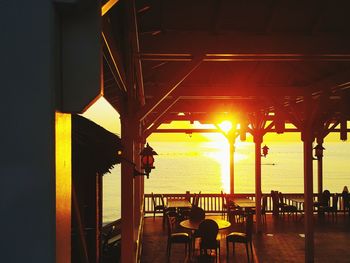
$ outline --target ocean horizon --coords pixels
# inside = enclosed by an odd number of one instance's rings
[[[145,193],[184,193],[188,191],[195,193],[200,191],[204,193],[220,193],[220,191],[229,192],[229,147],[227,143],[209,142],[152,142],[152,146],[158,154],[155,158],[155,168],[150,175],[150,179],[145,179]],[[268,142],[270,150],[266,158],[262,157],[262,193],[268,193],[272,190],[277,190],[286,193],[303,193],[304,189],[303,166],[303,142]],[[323,162],[323,187],[331,192],[340,193],[345,185],[350,186],[350,163],[348,156],[350,149],[350,144],[343,142],[328,142],[324,144],[325,148]],[[235,165],[234,169],[235,179],[235,193],[255,193],[255,187],[255,147],[253,142],[237,142],[235,149]],[[103,181],[104,185],[103,194],[103,222],[111,222],[121,217],[120,198],[120,166],[118,165],[108,174],[104,175]],[[317,162],[313,162],[314,170],[314,192],[317,192]]]

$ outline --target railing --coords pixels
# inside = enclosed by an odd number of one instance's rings
[[[199,201],[198,206],[204,209],[208,213],[220,213],[224,212],[222,207],[223,199],[223,195],[219,193],[217,194],[206,194],[204,193],[199,195]],[[145,214],[149,214],[154,212],[154,205],[152,201],[151,194],[144,194],[144,210]],[[185,194],[163,194],[165,203],[166,204],[168,199],[179,199],[190,198],[191,203],[195,194]],[[305,196],[301,193],[283,193],[284,202],[288,204],[293,204],[291,200],[293,198],[302,198]],[[267,208],[266,212],[271,213],[273,210],[273,204],[272,199],[270,193],[266,193],[267,199]],[[243,194],[234,194],[234,198],[250,198],[251,200],[255,200],[255,194],[250,193],[250,194],[245,193]],[[343,211],[343,203],[342,196],[338,194],[338,211]],[[161,205],[162,203],[160,198],[160,194],[154,194],[155,198],[156,205]],[[298,205],[298,211],[303,212],[303,205]],[[318,194],[314,194],[313,197],[314,201],[318,201]],[[233,197],[233,196],[226,194],[227,197]],[[332,197],[331,200],[331,206],[332,204]]]
[[[203,193],[203,194],[198,195],[199,199],[198,206],[204,209],[208,213],[223,213],[222,203],[223,205],[223,195],[218,193],[219,194],[207,194]],[[194,197],[197,194],[163,194],[165,203],[166,204],[168,199],[179,199],[190,198],[190,202],[192,202]],[[144,204],[145,214],[153,213],[154,209],[154,205],[152,201],[151,194],[145,194],[144,198],[145,200]],[[255,194],[235,194],[234,196],[235,198],[246,197],[255,200]],[[155,198],[156,205],[161,205],[162,203],[160,198],[160,194],[154,194]],[[272,209],[272,202],[268,196],[268,210]],[[230,194],[225,196],[230,197]]]
[[[120,240],[121,238],[121,219],[119,219],[117,220],[107,224],[102,227],[101,236],[101,242],[103,246],[107,246]]]

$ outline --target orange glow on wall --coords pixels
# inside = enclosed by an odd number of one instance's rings
[[[69,263],[71,260],[71,166],[71,115],[69,114],[60,113],[56,112],[55,117],[55,162],[56,172],[55,170],[56,178],[56,263]]]

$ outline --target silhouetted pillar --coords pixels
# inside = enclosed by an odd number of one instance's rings
[[[134,195],[135,201],[134,206],[135,228],[134,235],[136,241],[138,238],[138,230],[140,223],[141,213],[140,215],[141,205],[141,178],[144,176],[138,176],[134,178],[134,189],[135,193]],[[139,142],[135,142],[134,147],[135,151],[134,152],[134,158],[136,166],[137,171],[141,171],[140,159],[140,155],[139,154],[141,151],[142,147],[140,143]]]
[[[318,175],[318,193],[321,194],[322,194],[323,190],[323,154],[318,154],[317,159],[318,159],[317,163],[318,167],[317,173]],[[318,146],[323,148],[323,139],[319,139],[319,137],[317,140]]]
[[[235,141],[236,140],[233,139],[229,140],[230,148],[230,194],[234,194],[234,155],[235,147],[234,143]]]
[[[313,148],[312,147],[313,138],[312,133],[309,128],[304,128],[304,131],[302,131],[303,151],[304,161],[304,210],[305,216],[304,220],[305,226],[305,263],[314,262],[314,238],[313,215],[313,172],[312,159],[313,161],[312,152]]]
[[[262,197],[261,188],[261,150],[262,136],[259,134],[254,136],[255,148],[255,192],[256,212],[256,229],[257,233],[261,232],[262,227],[261,220],[261,195]]]
[[[136,253],[135,249],[134,240],[134,228],[135,224],[134,211],[134,190],[133,167],[128,162],[122,161],[121,166],[121,216],[122,220],[121,225],[121,236],[122,234],[121,243],[122,247],[121,254],[121,262],[135,262]],[[121,116],[121,137],[123,148],[123,157],[130,161],[133,161],[133,139],[132,134],[135,127],[132,123],[132,120],[126,116]]]

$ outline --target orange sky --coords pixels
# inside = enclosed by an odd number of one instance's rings
[[[82,115],[87,118],[90,119],[103,127],[108,130],[119,135],[120,135],[120,124],[119,115],[109,103],[102,97],[94,104]],[[146,141],[187,141],[192,142],[218,140],[222,140],[224,135],[218,134],[194,134],[190,135],[186,134],[172,134],[152,134]],[[264,142],[300,142],[300,133],[285,133],[283,134],[269,133],[264,136]],[[173,122],[173,123],[161,126],[161,128],[196,128],[200,127],[207,128],[213,128],[214,126],[203,125],[203,126],[196,123],[194,126],[186,122]],[[340,141],[339,134],[335,133],[328,135],[326,141]],[[248,134],[247,137],[247,142],[251,142],[253,137]]]

